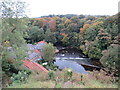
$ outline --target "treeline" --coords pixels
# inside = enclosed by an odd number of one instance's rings
[[[40,18],[48,17],[52,17],[51,18],[56,16],[61,18],[65,17],[69,19],[74,16],[79,16],[75,14],[71,14],[61,15],[56,15],[52,14],[54,15],[42,16]]]
[[[2,39],[0,43],[0,52],[1,50],[0,56],[2,60],[2,78],[0,78],[2,80],[2,84],[7,85],[8,85],[10,79],[13,83],[14,81],[18,83],[19,82],[26,81],[26,80],[31,72],[25,68],[22,64],[22,60],[24,60],[27,55],[28,50],[27,49],[27,43],[35,43],[39,41],[44,40],[47,42],[50,42],[54,44],[57,43],[61,43],[64,45],[74,47],[83,50],[83,52],[91,58],[100,59],[101,63],[111,71],[118,72],[119,60],[118,55],[120,51],[119,51],[120,44],[119,46],[120,36],[118,26],[120,25],[120,21],[118,17],[120,17],[120,14],[115,15],[110,17],[106,16],[87,16],[81,15],[65,17],[63,15],[62,17],[58,16],[51,17],[33,18],[27,18],[25,14],[25,9],[26,5],[25,3],[18,0],[14,1],[10,0],[4,0],[1,4],[0,28],[0,35],[2,35]]]
[[[86,15],[80,14],[81,15],[74,14],[70,14],[58,15],[51,14],[46,16],[37,17],[35,18],[40,18],[51,17],[51,18],[56,16],[60,18],[61,18],[65,17],[69,19],[75,16],[84,17],[88,17],[92,15]],[[95,17],[101,17],[101,15],[93,15]],[[102,15],[103,18],[105,16],[106,17],[110,15]]]
[[[118,58],[119,50],[118,48],[120,47],[119,42],[119,38],[120,32],[118,28],[118,23],[119,25],[118,18],[119,14],[115,14],[117,15],[109,16],[92,16],[88,15],[87,17],[84,15],[78,15],[67,17],[66,18],[67,14],[65,17],[61,17],[60,15],[56,16],[49,16],[38,18],[31,18],[28,24],[29,30],[27,30],[28,35],[29,36],[24,39],[26,39],[28,43],[33,43],[37,42],[41,40],[45,40],[46,42],[50,42],[54,44],[57,43],[61,43],[66,46],[69,46],[77,48],[82,50],[84,54],[88,55],[90,58],[99,59],[103,65],[109,69],[110,70],[116,72],[118,72]]]

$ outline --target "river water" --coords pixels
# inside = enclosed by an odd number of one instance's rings
[[[87,73],[86,68],[81,65],[81,64],[90,65],[94,65],[94,63],[91,59],[84,55],[81,51],[74,48],[59,47],[56,48],[60,51],[56,54],[55,61],[54,63],[59,67],[59,69],[69,68],[73,70],[74,72],[83,73],[83,74]]]

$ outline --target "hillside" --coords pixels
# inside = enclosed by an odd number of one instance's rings
[[[0,55],[2,59],[2,66],[1,64],[2,70],[2,83],[3,87],[12,88],[28,88],[32,87],[37,88],[45,87],[52,88],[61,88],[65,87],[78,88],[117,88],[119,80],[119,66],[120,60],[118,56],[120,55],[120,32],[119,28],[120,22],[120,13],[111,16],[109,15],[87,15],[79,14],[81,15],[73,14],[65,14],[52,15],[44,16],[36,18],[32,18],[26,17],[25,8],[27,3],[20,1],[8,1],[6,0],[0,3],[1,7],[0,28],[0,34],[2,38],[0,45],[0,51],[1,51]],[[82,71],[86,72],[83,75]],[[54,63],[57,62],[57,64]]]

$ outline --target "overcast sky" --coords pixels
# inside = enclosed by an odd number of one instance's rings
[[[54,15],[59,14],[76,14],[81,15],[79,14],[90,15],[113,15],[117,13],[118,11],[118,4],[119,0],[23,0],[26,1],[29,5],[29,12],[28,16],[33,17],[39,17],[43,15],[56,14]]]

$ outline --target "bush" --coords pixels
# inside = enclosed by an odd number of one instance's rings
[[[31,75],[31,72],[29,71],[22,70],[24,71],[19,71],[18,74],[13,73],[12,77],[11,78],[11,79],[14,85],[14,83],[19,83],[24,82],[25,83],[30,73]]]
[[[49,71],[48,74],[48,78],[52,80],[56,79],[55,78],[55,72],[53,71]]]
[[[72,69],[65,69],[64,76],[64,81],[67,81],[72,79],[72,75],[73,73]]]
[[[49,63],[48,66],[49,64],[49,69],[52,70],[56,71],[58,67],[59,66],[57,66],[53,63]]]

